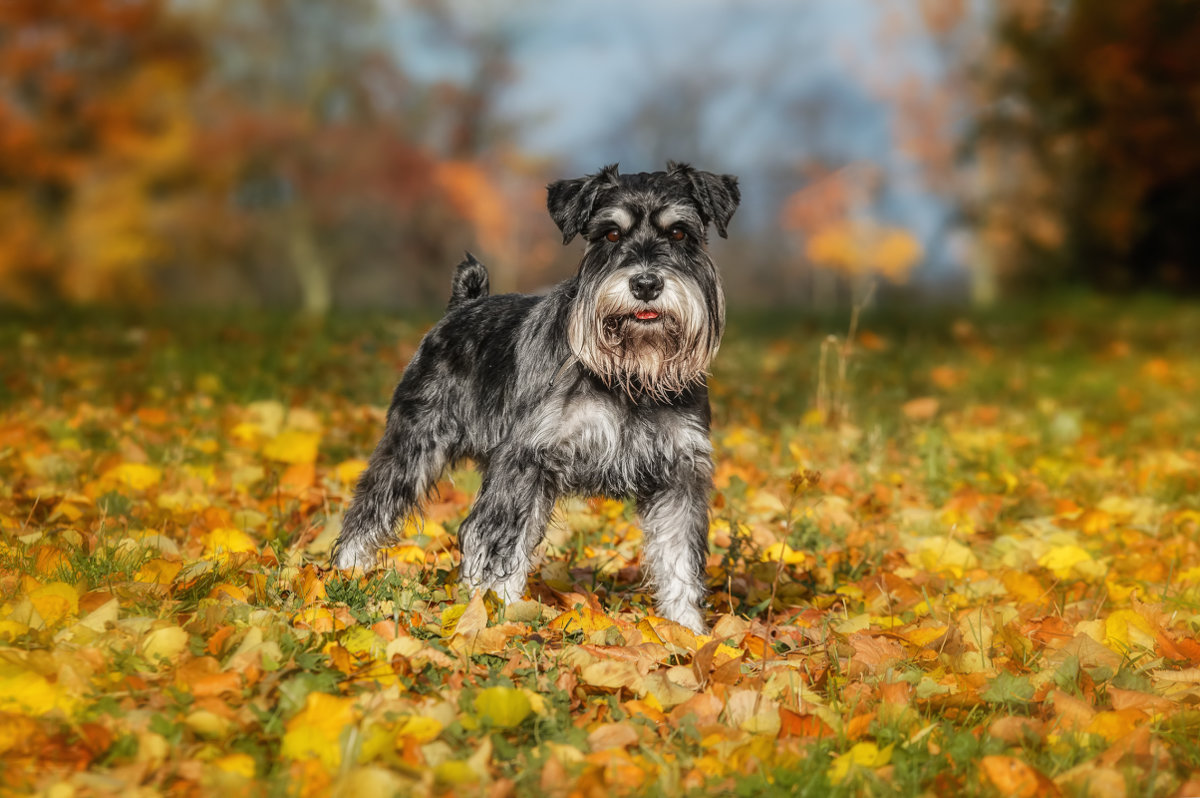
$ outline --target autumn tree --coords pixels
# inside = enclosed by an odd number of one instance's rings
[[[193,11],[192,21],[203,34],[213,67],[195,99],[199,118],[197,182],[181,257],[194,263],[210,260],[231,264],[242,276],[252,296],[261,301],[281,301],[297,293],[305,312],[320,315],[332,307],[335,281],[348,261],[378,265],[378,258],[397,254],[396,231],[407,219],[409,231],[430,224],[440,229],[445,204],[423,203],[432,184],[433,158],[411,142],[401,123],[411,88],[384,49],[374,0],[332,4],[302,0],[256,0],[252,2],[212,2]]]
[[[1195,110],[1200,81],[1200,5],[1186,0],[1133,0],[1129,2],[1029,0],[999,7],[995,22],[996,42],[983,65],[983,86],[990,100],[970,143],[986,173],[977,213],[982,238],[1003,264],[1011,282],[1025,285],[1067,280],[1114,288],[1154,286],[1197,291],[1200,285],[1200,159],[1200,117]]]
[[[164,202],[189,164],[194,130],[188,108],[188,86],[202,65],[196,36],[169,15],[162,0],[8,0],[0,6],[0,301],[31,303],[59,297],[81,302],[144,298],[150,293],[153,269],[166,255],[163,229],[170,206]]]

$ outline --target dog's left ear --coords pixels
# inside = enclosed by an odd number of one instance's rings
[[[592,215],[597,197],[605,189],[619,185],[618,164],[611,164],[595,174],[576,179],[556,181],[548,186],[547,207],[552,218],[562,233],[564,245],[569,243],[579,233],[585,229]]]
[[[737,176],[729,175],[717,175],[709,172],[696,170],[687,164],[668,162],[668,173],[684,181],[689,187],[691,193],[706,223],[713,222],[720,237],[727,238],[727,226],[740,202],[740,193]]]

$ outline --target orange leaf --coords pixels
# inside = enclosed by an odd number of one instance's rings
[[[197,698],[216,696],[226,693],[240,694],[242,683],[242,678],[240,674],[235,672],[219,672],[198,677],[192,680],[189,685],[193,695]]]
[[[1015,758],[1004,756],[987,756],[982,758],[981,765],[984,774],[1002,795],[1017,798],[1041,798],[1045,796],[1057,796],[1062,795],[1056,785],[1045,776],[1029,765]]]
[[[939,401],[933,397],[921,397],[906,402],[902,407],[902,411],[905,417],[912,421],[926,421],[930,420],[936,416],[940,407]]]
[[[825,722],[815,715],[805,714],[800,714],[788,709],[781,707],[779,711],[781,723],[780,737],[834,737],[834,731]]]

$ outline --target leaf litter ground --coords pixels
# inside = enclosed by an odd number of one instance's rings
[[[1200,317],[1193,309],[1152,304],[1121,313],[1111,305],[1077,302],[1070,309],[979,317],[868,318],[852,347],[825,341],[837,325],[769,317],[732,323],[712,381],[716,475],[709,568],[712,634],[700,636],[656,617],[639,578],[640,533],[630,506],[610,499],[562,502],[527,600],[505,608],[458,590],[454,536],[480,480],[468,467],[446,476],[422,521],[407,524],[386,568],[367,574],[332,574],[324,566],[353,483],[382,426],[386,397],[425,327],[420,321],[334,320],[321,331],[251,320],[123,323],[109,317],[4,322],[0,335],[6,363],[0,388],[0,779],[4,792],[95,795],[147,793],[499,795],[730,794],[1198,795],[1200,787],[1200,417]]]

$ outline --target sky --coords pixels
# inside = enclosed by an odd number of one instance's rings
[[[935,237],[950,209],[923,185],[918,168],[898,150],[892,131],[894,115],[885,94],[900,78],[940,79],[937,57],[916,26],[898,26],[914,35],[883,36],[883,28],[897,29],[893,16],[913,15],[916,0],[629,0],[558,2],[538,0],[511,3],[459,0],[453,3],[459,26],[479,34],[500,36],[510,43],[513,74],[496,104],[499,118],[513,125],[523,150],[558,161],[567,172],[580,174],[617,161],[625,172],[663,168],[666,158],[689,161],[702,168],[738,174],[743,184],[743,214],[752,228],[771,226],[783,197],[803,185],[802,164],[816,160],[834,164],[868,161],[884,167],[886,188],[873,212],[883,221],[908,227],[927,240]],[[471,75],[474,54],[439,40],[429,20],[413,13],[403,0],[395,0],[388,27],[402,65],[416,80],[461,80]]]

